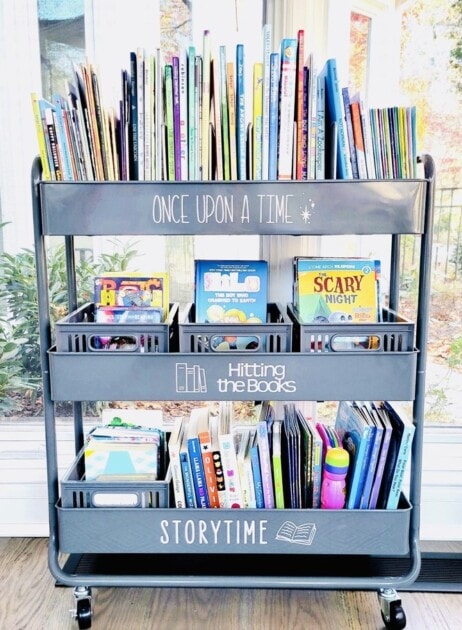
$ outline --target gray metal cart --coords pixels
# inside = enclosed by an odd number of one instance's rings
[[[419,522],[426,348],[434,186],[433,159],[423,155],[424,179],[405,180],[276,182],[43,182],[39,158],[33,162],[32,181],[47,453],[50,528],[49,568],[59,584],[73,586],[76,603],[75,616],[81,629],[91,627],[91,588],[100,586],[349,589],[378,590],[382,618],[388,628],[403,628],[407,621],[396,590],[414,583],[420,571]],[[151,488],[152,507],[96,507],[80,488],[76,499],[59,478],[55,420],[55,401],[74,401],[75,450],[76,462],[84,440],[81,402],[107,400],[260,400],[277,398],[284,400],[380,399],[413,401],[413,419],[416,429],[413,445],[411,484],[408,498],[403,493],[397,510],[181,510],[170,508],[161,488]],[[389,312],[384,323],[374,326],[380,341],[377,351],[313,351],[304,342],[314,331],[298,327],[287,312],[284,320],[294,327],[292,351],[284,343],[275,345],[274,352],[224,354],[191,351],[187,343],[178,344],[178,335],[191,334],[191,328],[176,321],[169,322],[169,351],[95,352],[85,342],[86,331],[94,335],[91,322],[70,319],[60,330],[56,346],[50,318],[46,256],[49,235],[65,238],[70,312],[77,311],[74,251],[74,236],[81,235],[198,234],[316,235],[390,234],[392,267]],[[400,235],[412,234],[420,244],[419,296],[415,329],[397,315]],[[312,534],[308,544],[295,544],[277,535],[285,523],[310,526]],[[251,387],[243,376],[239,387],[233,387],[233,376],[249,365],[258,365],[260,377]],[[61,336],[70,332],[71,338],[79,332],[84,341],[68,346]],[[202,378],[186,384],[181,379],[186,369]],[[276,394],[269,375],[277,369],[279,377]]]

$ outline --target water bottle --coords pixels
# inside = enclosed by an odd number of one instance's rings
[[[345,507],[346,493],[346,476],[348,471],[349,461],[349,453],[344,449],[340,447],[337,447],[328,449],[325,459],[321,492],[321,508],[326,509],[341,509]]]

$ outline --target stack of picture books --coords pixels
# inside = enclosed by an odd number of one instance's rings
[[[155,481],[165,478],[167,463],[166,439],[162,418],[162,412],[157,410],[146,411],[142,410],[114,410],[104,409],[102,415],[102,422],[88,434],[84,448],[85,476],[85,481]]]
[[[331,58],[322,63],[306,45],[304,30],[273,43],[271,25],[264,25],[261,37],[261,58],[250,64],[243,44],[237,44],[233,50],[214,42],[210,31],[204,31],[200,46],[190,45],[165,60],[159,49],[152,53],[140,47],[127,54],[127,68],[121,70],[121,95],[116,107],[104,103],[98,69],[90,61],[76,67],[67,81],[65,94],[56,93],[44,98],[33,92],[31,98],[44,180],[89,181],[112,180],[274,180],[407,178],[416,176],[416,111],[415,106],[368,108],[360,94],[352,94],[338,76],[336,58]],[[252,90],[245,89],[252,77]]]
[[[194,409],[189,416],[177,418],[167,443],[176,508],[228,508],[303,509],[320,508],[324,461],[327,449],[341,446],[350,453],[346,492],[346,509],[397,509],[399,503],[414,433],[414,425],[387,402],[340,401],[335,424],[326,424],[316,421],[316,404],[311,402],[273,403],[265,402],[255,404],[255,412],[245,421],[234,419],[231,402],[220,402],[217,413],[206,406]]]

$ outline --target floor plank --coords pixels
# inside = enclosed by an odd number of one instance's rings
[[[383,628],[376,591],[338,591],[324,590],[163,588],[159,589],[118,587],[93,589],[94,614],[91,628],[95,630],[204,630],[219,628],[223,630],[280,630],[285,627],[294,630],[370,630]],[[74,605],[71,587],[57,587],[47,568],[47,540],[43,538],[0,538],[0,577],[2,592],[0,603],[0,629],[8,630],[79,630],[69,611]],[[453,630],[459,627],[462,614],[462,595],[451,593],[400,593],[407,620],[407,630]]]

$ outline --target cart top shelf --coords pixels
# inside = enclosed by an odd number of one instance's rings
[[[428,181],[419,179],[407,180],[349,180],[292,182],[225,182],[221,181],[199,182],[39,182],[44,235],[138,235],[145,234],[176,235],[208,234],[310,235],[381,234],[421,234],[423,230],[425,199]]]

